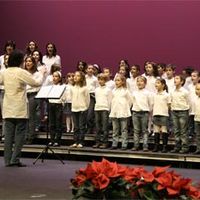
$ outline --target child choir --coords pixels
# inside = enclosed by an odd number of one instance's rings
[[[118,72],[112,76],[110,67],[105,67],[101,70],[100,66],[96,64],[88,64],[83,61],[79,61],[74,71],[66,73],[65,80],[66,88],[64,93],[59,100],[49,99],[49,112],[50,132],[51,140],[49,145],[59,146],[61,144],[63,115],[65,116],[66,128],[67,133],[71,132],[74,136],[74,142],[69,146],[73,148],[80,148],[84,147],[84,138],[86,133],[91,133],[95,134],[95,143],[92,148],[105,148],[126,150],[128,147],[129,139],[128,135],[131,134],[133,141],[132,151],[139,151],[137,150],[149,151],[148,140],[151,133],[154,137],[154,147],[152,151],[156,152],[160,151],[164,153],[168,152],[168,137],[172,133],[175,139],[175,147],[170,151],[173,153],[190,153],[189,140],[192,136],[196,138],[196,149],[195,154],[200,154],[200,72],[194,68],[186,67],[181,74],[176,74],[176,66],[172,64],[157,63],[150,61],[145,61],[143,70],[136,64],[130,66],[127,60],[120,60],[118,68]],[[38,49],[38,45],[34,41],[30,41],[27,46],[25,58],[25,68],[36,78],[40,78],[44,85],[57,85],[62,84],[62,75],[61,58],[57,53],[56,46],[52,43],[46,44],[46,53],[43,57]],[[33,98],[30,92],[35,96],[39,88],[33,88],[27,87],[27,97],[29,101],[29,111],[31,114],[27,127],[27,138],[29,144],[33,142],[34,135],[39,126],[39,119],[45,111],[38,111],[38,108],[45,110],[45,102],[39,102]],[[0,57],[1,74],[6,67],[7,63],[7,57],[15,47],[14,41],[8,41],[5,46],[5,54]],[[112,145],[109,147],[108,141],[109,131],[112,125]],[[1,95],[1,103],[3,96],[3,89],[2,85],[0,89]],[[130,125],[132,132],[128,134],[129,130]],[[162,138],[162,149],[160,142]],[[139,145],[142,140],[142,146]]]

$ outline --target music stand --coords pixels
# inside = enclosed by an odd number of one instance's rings
[[[62,164],[65,164],[61,158],[59,157],[61,156],[56,155],[53,149],[49,146],[48,142],[49,136],[49,104],[48,100],[51,99],[59,99],[63,94],[65,90],[66,85],[52,85],[50,86],[45,86],[41,87],[41,88],[35,98],[40,99],[42,99],[46,100],[47,104],[47,119],[46,124],[47,122],[46,129],[46,142],[47,142],[44,148],[40,154],[38,155],[33,163],[33,164],[37,164],[36,163],[41,156],[42,158],[41,162],[44,162],[45,157],[48,153],[49,150]]]

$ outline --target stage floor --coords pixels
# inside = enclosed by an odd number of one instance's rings
[[[78,161],[64,160],[65,164],[63,165],[60,161],[56,160],[45,160],[42,164],[40,159],[35,165],[32,164],[35,159],[30,159],[21,158],[23,163],[27,164],[27,167],[23,168],[12,167],[4,167],[3,157],[0,157],[0,199],[3,200],[16,200],[14,199],[23,200],[35,199],[38,200],[40,199],[45,200],[71,200],[72,196],[70,186],[70,179],[74,177],[75,171],[82,167],[86,166],[87,162]],[[192,178],[195,182],[200,182],[200,170],[196,169],[173,168],[180,174],[185,177]],[[151,170],[153,166],[145,166],[146,169]],[[133,166],[138,166],[137,164]]]

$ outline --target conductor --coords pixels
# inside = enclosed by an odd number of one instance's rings
[[[6,167],[25,167],[26,165],[20,162],[21,150],[23,146],[25,139],[26,126],[28,115],[27,103],[26,94],[26,85],[35,86],[40,86],[40,83],[32,78],[30,73],[23,69],[22,68],[24,60],[24,54],[19,50],[14,50],[10,55],[8,61],[8,68],[3,71],[0,75],[0,84],[3,84],[5,88],[5,92],[3,102],[3,118],[5,122],[4,127],[5,134],[4,153],[4,159]],[[13,140],[14,142],[14,150],[13,147]]]

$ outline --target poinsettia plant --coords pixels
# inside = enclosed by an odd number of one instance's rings
[[[182,177],[178,174],[171,170],[169,170],[169,166],[163,167],[156,167],[150,172],[146,171],[143,167],[130,167],[121,165],[114,162],[110,162],[103,158],[101,162],[92,161],[94,162],[87,164],[86,168],[78,170],[74,179],[71,179],[72,187],[73,199],[79,199],[80,197],[84,197],[94,199],[133,199],[154,200],[158,199],[163,200],[169,199],[186,200],[200,199],[200,187],[194,186],[191,179]]]

